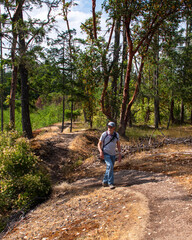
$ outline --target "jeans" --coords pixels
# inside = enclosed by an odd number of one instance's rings
[[[115,156],[114,156],[104,153],[104,158],[106,165],[106,170],[103,181],[104,183],[108,183],[110,186],[110,184],[114,184],[114,175],[113,171],[115,160]]]

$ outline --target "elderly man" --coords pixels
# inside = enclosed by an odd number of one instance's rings
[[[116,131],[115,133],[115,123],[113,122],[109,122],[108,125],[108,131],[102,133],[98,145],[98,149],[100,153],[100,158],[105,160],[106,166],[106,170],[102,184],[105,187],[109,186],[111,190],[115,188],[114,183],[114,175],[113,170],[115,161],[116,153],[116,145],[119,153],[118,160],[120,163],[121,159],[121,148],[120,144],[119,135]]]

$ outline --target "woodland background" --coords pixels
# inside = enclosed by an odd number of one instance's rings
[[[100,24],[103,13],[95,11],[96,1],[92,0],[92,17],[81,24],[82,33],[86,34],[86,38],[76,38],[75,29],[71,29],[68,15],[75,1],[23,1],[1,1],[2,12],[1,17],[1,128],[16,128],[23,131],[27,138],[33,138],[32,130],[56,122],[62,121],[64,126],[65,116],[69,119],[80,115],[92,126],[106,125],[107,120],[112,120],[118,123],[120,133],[124,135],[128,126],[145,124],[154,125],[156,129],[160,125],[169,127],[170,123],[184,124],[192,122],[192,83],[191,61],[192,55],[191,36],[192,28],[191,3],[187,1],[102,1],[102,11],[108,14],[107,25],[107,32],[103,33]],[[61,9],[60,13],[63,17],[63,22],[67,27],[67,31],[60,32],[51,39],[48,34],[56,27],[54,9]],[[35,18],[29,13],[35,8],[44,8],[48,9],[46,22]]]

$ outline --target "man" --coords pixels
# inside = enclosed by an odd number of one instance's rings
[[[108,125],[108,131],[104,132],[101,136],[98,145],[98,149],[100,153],[100,158],[105,160],[106,165],[106,170],[102,184],[105,187],[109,186],[111,190],[115,188],[114,183],[114,175],[113,170],[115,161],[116,153],[116,145],[119,153],[118,160],[120,163],[121,161],[121,148],[120,144],[119,135],[116,131],[115,133],[115,123],[113,122],[109,122]]]

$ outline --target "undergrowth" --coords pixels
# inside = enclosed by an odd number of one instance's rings
[[[30,116],[31,123],[32,127],[33,130],[49,126],[55,123],[61,122],[62,120],[62,106],[61,104],[55,105],[57,104],[50,104],[41,108],[31,111]],[[20,132],[22,132],[22,124],[21,111],[18,107],[15,112],[15,120],[16,118],[15,125],[15,129]],[[4,111],[4,128],[9,131],[9,111],[8,109]],[[73,120],[76,120],[77,117],[80,116],[80,111],[81,110],[77,109],[73,111]],[[71,117],[71,111],[67,109],[65,111],[65,121],[70,119]]]
[[[140,138],[155,138],[157,137],[170,138],[168,137],[177,138],[192,137],[192,127],[190,126],[173,126],[171,127],[167,130],[166,128],[162,127],[158,129],[154,129],[153,127],[145,126],[133,126],[135,127],[131,127],[127,128],[126,135],[131,140],[137,140]]]
[[[0,138],[0,231],[3,230],[4,225],[6,224],[6,220],[11,213],[17,211],[21,209],[27,211],[33,206],[37,204],[48,196],[51,190],[51,186],[49,178],[47,174],[41,166],[40,163],[40,159],[34,155],[29,146],[28,142],[25,138],[21,138],[17,132],[12,131],[8,132],[1,133]]]

